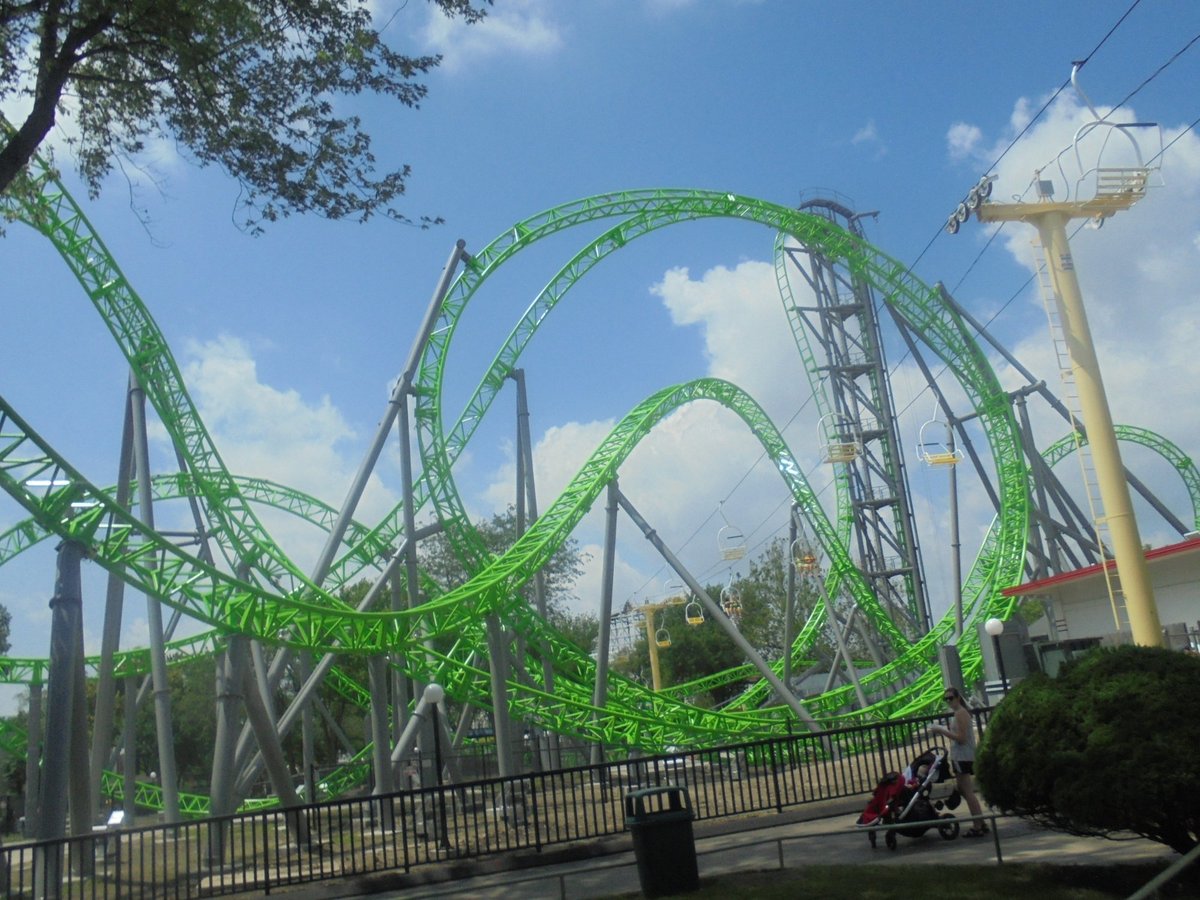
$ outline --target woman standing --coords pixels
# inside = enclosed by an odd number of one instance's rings
[[[949,756],[956,778],[957,789],[965,800],[972,816],[980,816],[982,812],[981,805],[974,790],[973,781],[973,767],[975,756],[975,736],[970,714],[959,690],[949,686],[944,693],[943,700],[950,705],[952,716],[949,726],[934,724],[931,730],[952,740]],[[988,833],[988,827],[982,819],[976,819],[971,829],[962,833],[964,838],[978,837]]]

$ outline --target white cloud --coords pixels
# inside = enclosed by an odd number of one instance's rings
[[[450,19],[433,7],[422,35],[427,45],[444,56],[440,69],[452,73],[460,71],[475,63],[500,56],[546,56],[558,50],[563,44],[561,26],[555,21],[551,5],[545,0],[507,0],[502,4],[489,8],[487,16],[480,22],[468,26],[460,19]]]
[[[650,290],[663,301],[675,324],[700,326],[703,331],[708,375],[730,381],[745,390],[770,413],[777,413],[790,405],[794,411],[796,380],[808,387],[780,300],[773,264],[747,260],[733,269],[721,266],[710,269],[698,280],[693,280],[686,268],[671,269]]]
[[[235,475],[264,477],[304,492],[339,508],[359,465],[354,455],[362,451],[357,435],[327,396],[313,405],[293,390],[282,391],[260,382],[255,361],[243,340],[228,336],[205,342],[189,341],[184,348],[183,375],[193,399],[228,469]],[[321,544],[323,535],[293,517],[264,512],[261,516],[285,551],[302,565],[311,561]],[[377,466],[369,481],[356,515],[360,521],[373,523],[396,502],[396,495],[384,485]]]
[[[982,138],[982,131],[976,126],[960,122],[952,125],[948,132],[947,137],[950,157],[954,162],[973,157]]]
[[[856,146],[862,145],[875,148],[874,158],[878,159],[887,154],[887,148],[879,134],[875,121],[870,119],[867,124],[858,130],[851,139],[851,143]]]

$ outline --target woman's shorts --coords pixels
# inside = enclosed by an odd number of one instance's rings
[[[955,775],[973,775],[973,760],[964,761],[950,760]]]

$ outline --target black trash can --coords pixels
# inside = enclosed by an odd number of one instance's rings
[[[644,896],[650,898],[699,890],[699,879],[692,824],[694,816],[686,788],[672,785],[630,791],[624,796],[626,825],[632,835],[641,889]]]

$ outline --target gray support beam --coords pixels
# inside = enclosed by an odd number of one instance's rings
[[[470,257],[465,250],[465,242],[459,239],[448,259],[426,310],[425,317],[415,338],[402,374],[393,388],[384,414],[379,423],[374,437],[347,494],[337,520],[329,533],[324,547],[313,569],[312,581],[319,586],[327,574],[391,430],[398,417],[406,419],[405,399],[411,390],[414,376],[421,357],[441,310],[441,306],[460,262]],[[405,482],[406,490],[411,491],[411,476]]]
[[[151,675],[154,692],[156,732],[164,816],[168,823],[181,822],[171,714],[171,708],[161,602],[147,593],[146,598],[150,651]],[[145,417],[145,393],[135,378],[131,393],[131,415],[133,426],[133,443],[136,477],[138,489],[138,512],[140,520],[149,528],[153,529],[154,521],[152,503],[151,476]]]
[[[392,741],[398,740],[403,731],[411,699],[408,678],[403,668],[404,654],[399,652],[393,657],[392,676]],[[403,611],[405,596],[404,584],[401,580],[399,572],[395,572],[389,580],[391,599],[391,608],[393,612]]]
[[[418,732],[422,731],[429,718],[428,711],[430,705],[423,693],[420,695],[403,731],[392,750],[391,759],[394,764],[400,764],[409,760],[412,755],[412,750],[417,738]]]
[[[499,777],[508,777],[514,774],[511,719],[509,713],[507,680],[509,668],[508,645],[497,615],[487,615],[486,623],[493,710],[493,722]]]
[[[527,525],[536,521],[539,516],[536,488],[536,480],[533,461],[528,399],[524,369],[516,369],[510,374],[517,386],[517,537],[523,535]],[[535,607],[543,620],[548,618],[545,577],[540,568],[533,577]],[[547,741],[550,758],[549,768],[561,768],[561,750],[559,736],[552,732],[544,732],[535,725],[533,730]],[[541,648],[543,683],[543,689],[548,693],[554,693],[554,672],[549,645],[544,641]],[[526,522],[526,507],[528,514]]]
[[[274,721],[276,717],[273,688],[275,683],[274,679],[270,678],[269,668],[262,643],[258,640],[250,640],[249,645],[251,662],[259,693],[269,717]]]
[[[210,791],[210,811],[213,818],[231,815],[236,807],[233,790],[233,763],[239,726],[238,717],[243,704],[242,687],[246,657],[245,637],[231,634],[223,652],[217,655],[215,677],[216,699],[216,727]],[[208,856],[210,865],[218,865],[224,860],[229,834],[229,823],[215,824],[209,831]]]
[[[43,732],[42,711],[42,684],[40,680],[32,683],[29,687],[29,696],[26,745],[25,816],[23,836],[27,838],[36,838],[38,834],[39,816],[42,736]]]
[[[80,565],[86,551],[82,544],[67,540],[58,549],[55,593],[50,602],[51,616],[48,693],[39,800],[37,840],[50,843],[35,849],[35,890],[38,896],[56,896],[64,877],[63,864],[64,845],[59,843],[66,835],[73,707],[74,671],[79,662],[76,658],[76,634],[80,627],[82,608]]]
[[[122,794],[124,814],[121,827],[132,829],[136,827],[137,814],[136,797],[137,756],[136,751],[136,716],[137,708],[138,676],[130,673],[123,681],[123,699],[122,764],[121,769],[123,780]]]
[[[90,752],[88,736],[88,715],[82,613],[82,597],[80,597],[81,609],[75,625],[72,682],[72,696],[70,740],[70,831],[73,836],[91,835],[94,809],[91,800],[90,777]],[[94,870],[94,854],[90,853],[72,854],[73,869],[77,875],[91,875]]]
[[[784,684],[752,645],[745,638],[720,607],[709,596],[705,590],[660,538],[623,493],[618,492],[618,501],[621,507],[639,527],[647,538],[705,607],[709,614],[721,627],[752,664],[775,690],[782,701],[814,732],[823,731],[819,724],[804,707],[788,686]]]
[[[615,477],[608,483],[606,491],[606,521],[602,575],[601,605],[599,617],[599,633],[597,645],[597,656],[596,681],[593,691],[593,706],[597,709],[596,718],[607,702],[609,651],[611,629],[618,512],[619,508],[618,495],[618,481]],[[603,745],[598,741],[591,746],[590,761],[594,766],[602,762]]]
[[[244,672],[242,684],[243,695],[248,719],[260,745],[273,792],[284,809],[288,828],[297,844],[303,846],[308,844],[307,821],[295,811],[303,804],[294,788],[270,715],[258,690],[258,681],[248,667]]]
[[[790,687],[792,683],[792,644],[795,639],[796,574],[796,552],[798,536],[797,516],[799,511],[794,503],[789,511],[789,526],[787,556],[788,562],[786,585],[783,651],[783,682]]]
[[[355,755],[360,748],[352,742],[342,728],[338,721],[319,697],[314,697],[311,702],[344,751],[349,755]]]
[[[119,649],[121,624],[123,613],[124,581],[113,571],[108,573],[94,716],[90,776],[92,805],[95,810],[100,808],[102,776],[113,746],[116,681],[113,670],[115,655]],[[122,437],[120,446],[115,501],[122,508],[129,508],[133,451],[132,392],[136,385],[136,379],[131,371],[126,393]]]
[[[216,729],[211,781],[211,812],[213,816],[231,815],[236,809],[234,794],[234,756],[241,712],[243,704],[242,686],[245,675],[247,638],[240,635],[231,635],[223,652],[217,656],[215,677],[216,687]]]
[[[367,659],[370,696],[370,715],[374,787],[372,793],[377,796],[393,792],[392,766],[389,759],[390,737],[388,698],[389,675],[386,657],[376,653]],[[385,828],[391,824],[385,814]]]
[[[254,760],[265,766],[273,786],[284,805],[295,805],[300,802],[283,759],[281,744],[281,729],[277,726],[272,704],[264,696],[264,690],[271,691],[267,668],[259,641],[247,641],[251,664],[245,673],[243,680],[244,699],[252,735],[258,746],[258,753]],[[257,765],[251,765],[238,779],[235,789],[235,797],[240,798],[246,796],[258,771]],[[287,795],[278,793],[281,776],[277,769],[281,764],[283,769],[282,781],[286,782]],[[295,804],[284,802],[285,795],[295,798]],[[253,697],[249,688],[250,683],[254,686]],[[238,753],[243,749],[239,742]]]
[[[302,763],[303,770],[302,779],[304,787],[304,798],[306,803],[316,802],[315,752],[314,716],[311,702],[304,705],[301,716]],[[299,655],[298,661],[302,683],[308,679],[312,670],[312,653],[304,652]]]

